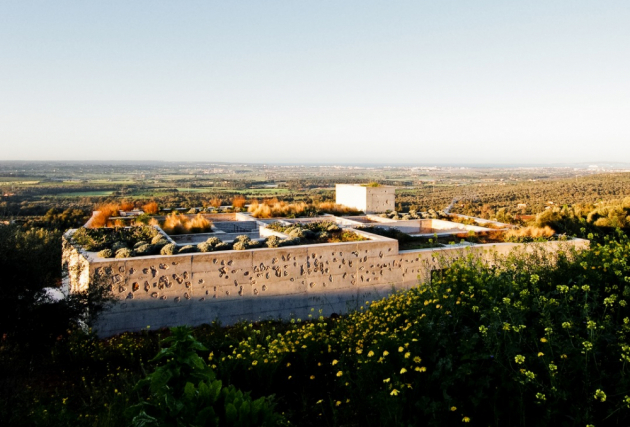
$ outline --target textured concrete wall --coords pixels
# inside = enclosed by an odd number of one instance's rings
[[[367,192],[366,213],[380,213],[388,211],[395,211],[395,187],[385,187],[367,187]]]
[[[349,207],[353,207],[366,213],[381,213],[387,211],[391,211],[395,210],[395,187],[384,186],[378,187],[367,187],[359,185],[345,184],[336,184],[336,203],[344,205]]]
[[[448,258],[463,256],[470,251],[489,258],[495,253],[507,253],[519,244],[478,245],[469,248],[453,247],[432,250],[398,251],[398,241],[358,231],[376,240],[357,242],[296,246],[290,247],[118,259],[103,259],[79,250],[65,241],[64,260],[75,267],[71,272],[71,282],[77,282],[73,289],[78,290],[87,283],[87,277],[98,275],[107,278],[119,302],[102,315],[95,328],[101,336],[109,336],[126,331],[139,330],[148,326],[155,328],[185,324],[196,325],[219,320],[224,324],[231,324],[241,320],[253,321],[294,316],[305,318],[313,309],[322,311],[324,315],[346,312],[362,305],[367,301],[379,299],[399,289],[406,289],[430,279],[431,270],[437,268],[441,255]],[[543,244],[555,251],[562,245],[561,241]],[[574,241],[563,244],[584,245],[584,241]]]

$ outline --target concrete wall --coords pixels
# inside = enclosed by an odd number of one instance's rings
[[[336,203],[346,206],[354,208],[361,211],[366,212],[367,206],[367,187],[356,185],[336,184]]]
[[[294,316],[305,318],[312,309],[322,309],[324,315],[347,312],[373,300],[379,299],[399,289],[407,289],[429,279],[431,270],[437,267],[440,254],[449,257],[463,256],[466,251],[473,251],[481,255],[507,252],[520,244],[479,245],[469,248],[444,248],[398,252],[398,241],[360,231],[356,232],[375,239],[369,241],[258,249],[252,250],[141,257],[122,259],[103,259],[80,250],[66,241],[64,245],[64,260],[76,267],[70,273],[76,291],[86,284],[88,278],[97,275],[106,277],[119,302],[103,314],[95,327],[100,336],[110,336],[121,332],[186,324],[197,325],[219,320],[224,324],[231,324],[241,320],[253,321]],[[555,250],[561,244],[584,245],[584,241],[552,242],[543,244]]]
[[[347,184],[336,184],[336,203],[344,205],[349,207],[353,207],[366,213],[381,213],[387,211],[391,211],[395,210],[395,187],[386,186],[376,187],[366,187],[361,185]]]
[[[367,187],[367,204],[365,212],[368,213],[380,213],[388,211],[395,211],[395,187],[384,186],[382,187]]]

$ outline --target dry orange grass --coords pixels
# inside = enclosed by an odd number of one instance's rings
[[[200,214],[198,214],[192,219],[185,215],[178,214],[177,212],[170,213],[172,214],[167,215],[161,227],[167,234],[185,234],[210,231],[212,226],[211,222]],[[158,225],[158,221],[153,218],[150,222],[151,225]]]
[[[142,206],[142,210],[147,214],[156,214],[160,211],[159,210],[158,204],[154,201],[152,201]]]
[[[214,198],[212,198],[209,202],[210,206],[215,207],[213,208],[218,208],[222,205],[222,201],[220,198],[216,197]]]
[[[529,237],[533,238],[550,237],[554,235],[555,231],[548,226],[542,227],[537,227],[530,226],[517,229],[511,229],[505,233],[505,239],[514,238]]]
[[[243,208],[246,203],[246,198],[243,196],[235,196],[232,200],[232,206],[235,208]]]
[[[135,204],[132,202],[126,201],[124,201],[120,203],[120,205],[119,209],[123,211],[130,211],[134,209],[135,209]]]
[[[327,213],[341,215],[349,214],[358,212],[356,209],[337,204],[333,202],[323,202],[313,205],[309,205],[303,202],[293,203],[288,203],[275,198],[271,199],[267,199],[262,202],[255,201],[251,202],[248,210],[255,218],[293,217],[300,216],[307,214],[318,214]]]
[[[94,210],[98,212],[93,215],[91,222],[91,228],[98,228],[107,226],[110,217],[118,215],[120,209],[120,205],[117,203],[106,203],[95,206]]]
[[[333,202],[321,202],[316,205],[318,211],[322,213],[327,213],[341,215],[358,213],[357,209],[345,206],[346,205],[337,204]]]
[[[257,201],[253,201],[247,210],[255,217],[260,218],[286,217],[289,216],[298,216],[304,213],[309,206],[304,202],[294,203],[290,203],[279,201],[276,199],[269,199],[260,203]]]

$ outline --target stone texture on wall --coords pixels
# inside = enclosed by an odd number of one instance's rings
[[[463,256],[470,250],[484,257],[495,252],[506,253],[519,244],[481,245],[468,248],[456,247],[410,251],[398,251],[398,241],[370,234],[375,240],[356,242],[310,245],[237,251],[229,251],[120,259],[102,259],[79,250],[67,242],[64,243],[64,260],[77,267],[71,272],[71,282],[86,283],[87,276],[100,275],[107,278],[119,302],[102,315],[95,328],[100,336],[110,336],[121,332],[186,324],[197,325],[218,320],[225,324],[231,324],[241,320],[253,321],[294,316],[304,318],[314,309],[324,314],[343,313],[385,296],[396,290],[407,289],[430,279],[431,270],[437,267],[440,256],[452,257]]]

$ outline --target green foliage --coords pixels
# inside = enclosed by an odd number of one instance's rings
[[[190,245],[186,245],[180,248],[179,247],[178,253],[192,253],[196,252],[196,246]]]
[[[285,424],[283,418],[274,412],[271,401],[267,398],[262,397],[256,400],[231,386],[224,387],[222,381],[216,379],[215,373],[197,353],[208,349],[193,337],[191,329],[186,327],[171,328],[171,336],[161,342],[171,346],[161,349],[152,362],[163,363],[137,384],[136,390],[149,389],[149,397],[129,409],[129,414],[132,418],[131,425],[139,427],[152,426],[273,426]]]
[[[158,252],[160,248],[156,245],[146,244],[146,243],[139,246],[136,245],[135,249],[133,251],[135,255],[141,256],[152,255]]]
[[[232,249],[232,245],[228,243],[224,242],[222,242],[220,243],[215,245],[214,248],[215,251],[221,251],[230,250]]]
[[[197,244],[197,251],[200,252],[211,252],[214,248],[210,244],[206,242],[202,242],[202,243]]]
[[[207,239],[206,242],[207,243],[213,246],[215,246],[223,242],[218,238],[216,237],[211,237]]]
[[[125,248],[118,249],[115,254],[115,258],[129,258],[133,256],[134,254],[132,250],[128,248],[125,247]]]
[[[162,234],[158,233],[151,239],[151,243],[153,244],[157,244],[163,240],[166,240]]]
[[[343,230],[333,221],[315,221],[317,222],[299,223],[293,224],[289,226],[284,225],[278,222],[273,222],[267,226],[269,229],[287,234],[293,238],[288,243],[285,239],[280,246],[300,244],[327,243],[337,242],[356,241],[367,240],[353,231]]]
[[[99,251],[97,255],[102,258],[112,258],[114,255],[113,251],[111,249],[107,248],[100,251]]]
[[[50,348],[57,340],[66,335],[68,329],[79,323],[90,324],[112,298],[105,284],[96,276],[88,291],[75,293],[59,300],[53,299],[46,288],[57,289],[61,283],[61,251],[62,247],[61,232],[42,229],[25,230],[17,225],[0,226],[0,269],[2,276],[0,283],[0,359],[7,357],[28,361],[42,354],[49,354]],[[3,366],[0,370],[0,377],[12,376],[25,371],[5,370]]]
[[[83,248],[88,251],[99,251],[103,249],[109,248],[116,252],[123,247],[132,247],[137,243],[150,241],[159,234],[155,228],[150,226],[140,225],[142,226],[106,228],[90,228],[80,227],[72,236],[72,240]]]
[[[282,239],[281,240],[278,236],[272,235],[267,238],[265,242],[266,246],[270,248],[275,248],[279,247]]]
[[[149,242],[145,241],[142,240],[137,242],[133,245],[133,249],[136,249],[141,246],[149,244],[147,243]]]
[[[43,288],[60,286],[61,277],[61,232],[42,229],[36,229],[24,230],[16,225],[0,225],[0,269],[2,276],[0,283],[0,334],[34,333],[37,337],[39,333],[35,330],[43,319],[34,319],[39,316],[34,311],[41,312],[42,304],[49,301]]]
[[[166,245],[161,248],[160,253],[162,255],[173,255],[177,253],[178,253],[178,246],[175,244],[171,243]]]
[[[298,324],[278,335],[259,336],[253,330],[243,338],[237,347],[214,359],[222,376],[238,378],[239,387],[255,387],[257,383],[279,382],[261,390],[288,396],[279,390],[289,386],[299,394],[302,402],[300,419],[335,419],[334,425],[353,423],[369,426],[426,425],[451,425],[468,418],[478,425],[557,425],[564,426],[595,424],[626,425],[630,419],[630,379],[625,372],[630,359],[630,284],[630,243],[624,235],[620,235],[583,253],[563,252],[552,254],[532,245],[532,253],[516,252],[489,265],[471,254],[458,260],[442,260],[442,269],[434,273],[432,282],[372,304],[368,310],[355,312],[343,318]],[[254,369],[245,377],[238,373],[252,365]],[[603,402],[598,390],[608,396]]]

